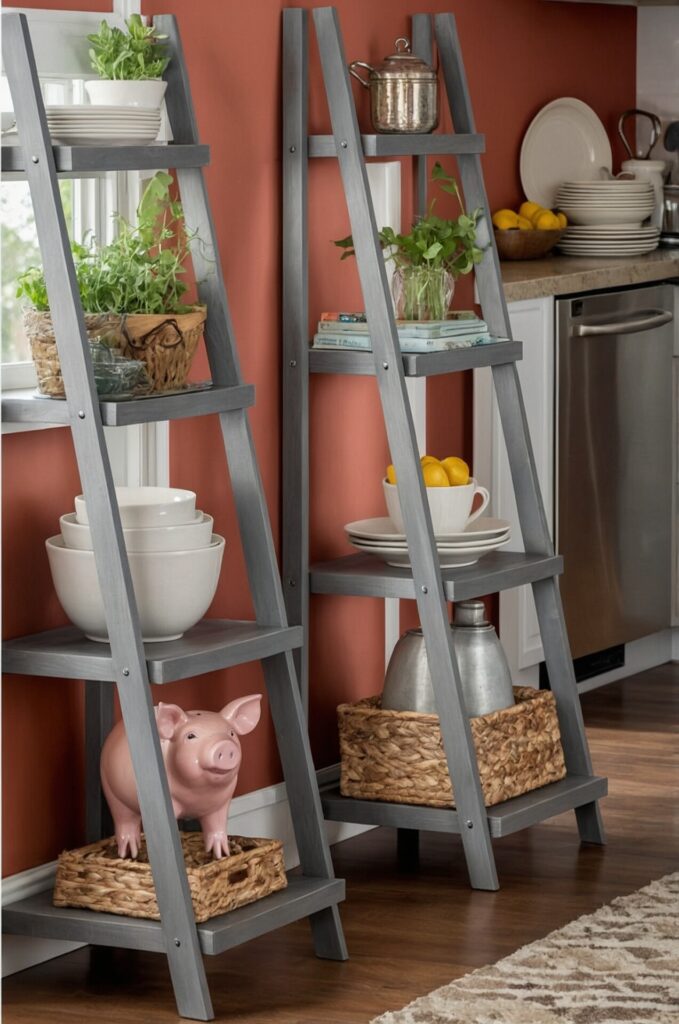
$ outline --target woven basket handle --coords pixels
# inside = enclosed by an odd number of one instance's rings
[[[184,336],[179,327],[176,320],[172,318],[168,318],[157,325],[145,334],[135,339],[131,338],[128,333],[124,321],[122,325],[122,331],[130,347],[141,350],[149,347],[149,345],[159,337],[159,343],[162,348],[171,349],[185,344]],[[174,340],[166,341],[162,338],[162,333],[167,326],[175,332],[176,336]]]

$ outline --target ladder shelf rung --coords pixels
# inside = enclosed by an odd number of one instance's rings
[[[141,146],[68,146],[56,145],[52,147],[57,173],[64,175],[90,175],[112,171],[155,170],[165,168],[179,168],[202,167],[208,165],[210,160],[210,147],[202,144],[189,145],[185,144],[166,143]],[[3,144],[2,149],[2,173],[25,173],[25,159],[22,145]]]
[[[162,684],[268,657],[300,647],[303,641],[302,627],[261,626],[251,621],[204,619],[177,640],[145,644],[145,653],[149,681],[154,684]],[[88,640],[75,626],[67,626],[7,641],[3,645],[4,662],[3,670],[10,673],[93,680],[114,680],[113,666],[109,644]]]
[[[534,582],[560,574],[563,570],[563,559],[557,555],[528,554],[521,552],[493,551],[471,566],[441,570],[445,596],[448,601],[465,600]],[[389,566],[372,555],[360,553],[313,565],[310,570],[310,586],[313,593],[412,599],[416,597],[411,569]]]
[[[481,154],[485,152],[485,136],[481,134],[456,134],[431,133],[427,134],[365,134],[361,136],[363,152],[366,157],[375,157],[425,155]],[[308,155],[313,158],[330,157],[337,157],[337,145],[334,135],[308,135]]]
[[[607,779],[596,776],[568,775],[563,779],[486,809],[491,838],[499,838],[539,823],[557,815],[605,797],[607,793]],[[320,792],[326,819],[361,824],[453,833],[460,833],[460,826],[457,811],[453,808],[437,808],[418,805],[390,803],[342,796],[338,786]]]
[[[3,929],[6,933],[26,935],[143,950],[165,952],[166,941],[159,921],[73,908],[60,908],[52,906],[52,891],[46,891],[3,907]],[[247,905],[197,925],[201,951],[207,955],[216,955],[276,928],[281,927],[341,902],[345,897],[344,881],[289,875],[287,888]]]
[[[178,419],[224,412],[250,407],[254,404],[254,386],[246,384],[229,387],[215,385],[173,394],[156,394],[136,399],[114,401],[101,400],[99,405],[103,426],[118,426]],[[67,425],[69,421],[68,405],[65,400],[47,398],[39,395],[33,390],[19,390],[4,392],[2,399],[2,417],[5,423],[26,423]]]
[[[424,353],[404,353],[402,357],[405,377],[432,376],[512,362],[522,359],[522,342],[503,340],[464,348]],[[375,375],[373,352],[341,349],[311,348],[309,354],[309,372],[314,373],[323,373],[357,375]]]

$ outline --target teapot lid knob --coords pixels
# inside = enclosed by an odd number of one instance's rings
[[[485,615],[485,607],[483,602],[479,600],[470,600],[456,603],[455,608],[454,625],[469,626],[484,626],[488,624]]]

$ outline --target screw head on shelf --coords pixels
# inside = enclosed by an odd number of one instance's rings
[[[466,820],[465,824],[468,829],[473,829],[474,826],[473,821],[469,820]]]
[[[425,594],[429,593],[428,592],[428,587],[424,585],[421,588],[421,592]]]
[[[288,585],[293,588],[296,586],[296,581],[294,578],[290,577],[287,581]]]
[[[346,140],[342,140],[340,143],[341,148],[345,149],[348,148],[348,143]]]
[[[84,420],[86,415],[84,410],[79,410],[77,416],[82,420],[83,418]]]
[[[123,676],[128,677],[129,677],[130,673],[130,672],[129,668],[125,667],[122,671]]]
[[[31,159],[34,164],[38,164],[39,162],[39,156],[37,155],[33,155],[32,154]]]
[[[389,366],[388,362],[383,362],[382,365],[384,370],[388,370]]]
[[[181,942],[179,938],[175,938],[174,941],[174,943],[176,947],[180,947],[181,946]]]
[[[291,145],[289,148],[289,152],[291,153],[295,153],[296,151],[296,147],[295,145]]]
[[[297,366],[297,362],[295,359],[291,359],[289,363],[289,365],[291,368],[295,368]]]

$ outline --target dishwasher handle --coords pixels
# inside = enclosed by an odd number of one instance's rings
[[[581,337],[586,336],[627,334],[647,331],[665,325],[673,320],[673,315],[670,311],[656,310],[646,310],[639,316],[598,323],[584,323],[575,325],[573,329],[573,336]]]

